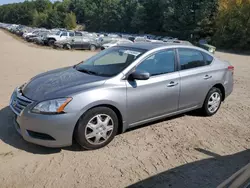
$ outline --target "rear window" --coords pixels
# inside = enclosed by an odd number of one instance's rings
[[[214,57],[208,54],[203,52],[204,60],[205,58],[206,65],[210,65],[213,61],[214,58],[212,58]]]

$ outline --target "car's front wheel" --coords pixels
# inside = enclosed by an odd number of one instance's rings
[[[208,93],[204,103],[203,105],[203,109],[204,115],[209,116],[211,116],[215,114],[219,109],[221,105],[222,99],[222,95],[221,90],[215,87],[213,87]]]
[[[48,44],[49,46],[53,46],[55,42],[55,39],[49,39]]]
[[[83,148],[88,149],[98,149],[103,147],[110,143],[113,139],[117,133],[118,129],[118,119],[116,114],[112,109],[105,107],[99,107],[91,109],[84,114],[79,120],[75,130],[75,136],[76,140]]]

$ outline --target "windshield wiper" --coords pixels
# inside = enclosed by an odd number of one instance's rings
[[[90,70],[84,69],[77,69],[78,71],[89,74],[93,75],[97,75],[99,74],[95,72]]]

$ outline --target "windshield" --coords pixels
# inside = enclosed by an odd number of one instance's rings
[[[59,31],[54,35],[60,35],[61,31]]]
[[[108,49],[101,52],[87,60],[75,66],[76,70],[90,74],[94,74],[95,75],[111,77],[116,75],[126,68],[129,65],[144,53],[146,52],[146,50],[134,48],[124,47],[115,47]]]

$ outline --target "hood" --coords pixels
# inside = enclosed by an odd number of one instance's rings
[[[22,89],[22,93],[28,98],[35,101],[40,101],[57,98],[67,97],[72,95],[76,93],[90,88],[99,86],[103,84],[108,77],[102,77],[88,74],[84,73],[78,71],[72,67],[68,67],[59,69],[40,74],[31,79]]]
[[[52,37],[56,38],[54,37],[59,37],[59,35],[51,34],[52,35],[47,35],[47,38],[54,38]]]

